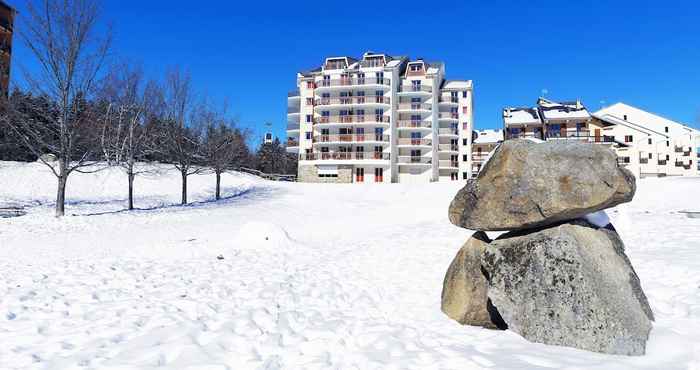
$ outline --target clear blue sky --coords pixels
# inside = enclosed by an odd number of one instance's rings
[[[444,61],[449,79],[473,79],[475,88],[475,123],[477,128],[501,127],[500,109],[506,106],[532,105],[544,89],[552,99],[581,99],[592,110],[621,101],[697,127],[700,105],[700,2],[694,1],[445,1],[378,1],[358,2],[336,1],[222,1],[104,0],[104,17],[113,23],[116,54],[142,62],[149,72],[160,73],[174,64],[189,68],[199,89],[218,99],[228,98],[232,109],[242,125],[251,127],[261,136],[266,121],[272,122],[274,133],[284,137],[286,125],[286,92],[294,88],[296,72],[318,66],[325,56],[349,55],[356,56],[367,50]],[[14,65],[30,65],[27,51],[20,45],[16,45]]]

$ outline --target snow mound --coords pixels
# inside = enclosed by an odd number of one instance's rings
[[[282,227],[276,224],[265,222],[248,222],[242,226],[232,241],[232,247],[237,250],[246,249],[252,249],[259,250],[268,249],[285,250],[294,244],[287,231]]]

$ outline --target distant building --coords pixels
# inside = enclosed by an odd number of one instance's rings
[[[579,140],[608,146],[617,154],[619,164],[627,168],[637,177],[662,176],[687,176],[700,174],[700,167],[698,163],[698,147],[700,143],[700,131],[662,117],[622,103],[618,103],[591,114],[580,101],[559,103],[539,97],[535,107],[515,108],[504,108],[503,113],[506,139],[523,138],[531,138],[543,140]]]
[[[297,89],[288,94],[288,150],[299,154],[299,181],[312,182],[422,182],[466,179],[471,177],[471,135],[473,127],[472,80],[446,80],[444,63],[378,53],[368,52],[358,59],[345,56],[327,58],[319,68],[297,74]]]
[[[638,177],[679,176],[687,176],[700,175],[699,153],[700,139],[700,131],[685,125],[623,103],[617,103],[593,113],[594,124],[603,128],[604,135],[616,143],[624,143],[624,145],[615,145],[615,150],[620,158],[620,162],[634,173]]]
[[[479,131],[474,131],[472,145],[472,177],[476,177],[481,170],[485,162],[489,156],[504,139],[504,130],[481,130]]]
[[[269,144],[273,143],[274,140],[273,135],[271,132],[266,132],[268,133],[265,133],[263,141],[264,144]]]
[[[16,14],[16,10],[3,1],[0,0],[0,88],[3,93],[7,94],[9,88],[13,35],[14,20]]]

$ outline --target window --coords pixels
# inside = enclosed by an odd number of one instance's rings
[[[463,91],[463,98],[467,98],[467,91]]]
[[[312,81],[307,81],[306,85],[308,89],[313,89],[314,87],[314,82]]]
[[[467,180],[468,179],[468,175],[467,172],[464,172],[463,175],[463,180]]]
[[[306,105],[308,106],[312,106],[313,104],[313,98],[306,98]]]
[[[648,144],[651,145],[652,145],[652,140],[650,137],[648,140]]]
[[[632,143],[633,141],[633,136],[631,135],[626,135],[624,139],[625,143]]]
[[[420,64],[412,64],[410,67],[410,71],[415,72],[421,71],[422,69],[422,65]]]
[[[666,141],[666,146],[669,147],[670,146],[670,142],[668,141]]]
[[[668,133],[669,132],[669,128],[667,127],[665,127],[665,132]]]
[[[306,121],[307,123],[311,123],[313,118],[313,116],[311,115],[306,115]]]
[[[652,153],[649,153],[648,156],[649,159],[652,159]]]
[[[356,168],[356,182],[360,183],[364,182],[364,168]]]
[[[630,164],[630,157],[621,157],[622,163],[628,164],[629,162]]]
[[[463,155],[463,162],[467,162],[468,160],[468,155]]]
[[[624,115],[623,118],[626,122],[628,120],[628,116],[626,115]]]
[[[375,168],[375,182],[383,182],[383,168]]]
[[[383,79],[384,77],[383,72],[376,72],[375,77],[376,75],[377,83],[379,84],[383,84]]]
[[[667,153],[666,158],[667,161],[670,160],[670,157]]]
[[[463,145],[466,146],[468,145],[468,139],[464,138],[466,139],[463,139]]]
[[[306,138],[307,140],[311,140],[312,138],[312,132],[306,132]]]
[[[468,107],[466,106],[464,107],[463,108],[463,114],[468,114]]]

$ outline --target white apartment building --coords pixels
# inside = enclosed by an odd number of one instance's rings
[[[544,140],[580,140],[608,146],[617,153],[619,163],[640,178],[652,176],[690,176],[700,174],[698,163],[698,146],[700,146],[700,131],[662,117],[622,103],[618,103],[591,114],[580,101],[559,103],[539,97],[536,107],[516,108],[504,108],[503,116],[507,139],[526,137]]]
[[[472,177],[476,177],[481,170],[484,164],[491,154],[504,139],[504,130],[498,130],[486,129],[486,130],[473,131],[472,154]]]
[[[603,129],[604,135],[613,138],[615,142],[621,142],[625,145],[616,145],[615,149],[622,163],[638,177],[679,176],[693,176],[700,175],[699,153],[700,141],[700,131],[660,116],[623,103],[617,103],[593,113],[595,124]]]
[[[288,94],[287,151],[299,153],[299,181],[349,183],[451,181],[471,178],[471,140],[473,124],[473,86],[471,81],[445,80],[445,65],[440,62],[433,63],[418,59],[368,52],[358,59],[345,56],[327,58],[319,68],[297,74],[297,90]]]

